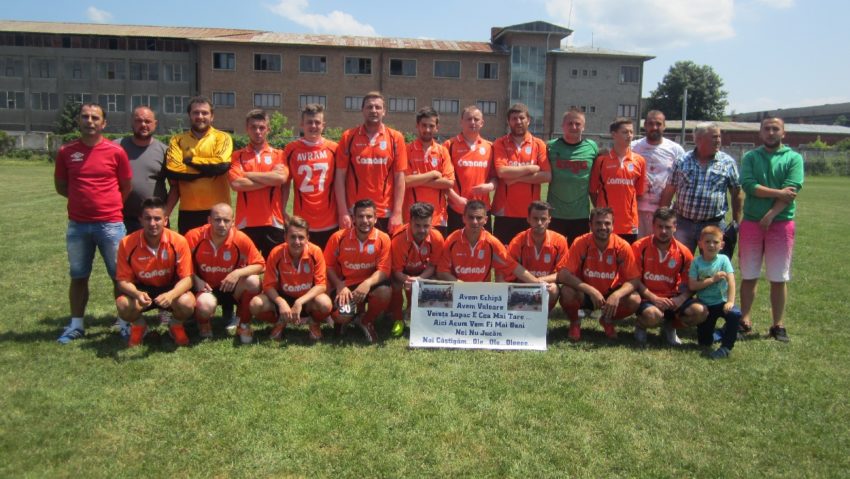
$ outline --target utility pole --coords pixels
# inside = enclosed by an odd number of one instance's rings
[[[686,143],[686,131],[687,111],[687,107],[688,89],[689,88],[685,87],[683,92],[682,109],[681,137],[683,146]]]

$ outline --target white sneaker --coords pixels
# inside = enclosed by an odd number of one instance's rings
[[[646,329],[636,326],[634,332],[634,337],[638,344],[642,346],[647,344],[647,333]]]
[[[158,315],[159,320],[161,325],[169,326],[174,318],[172,312],[167,310],[160,309]]]
[[[229,322],[226,327],[227,333],[232,336],[236,334],[238,325],[239,324],[239,320],[237,316],[234,311],[231,317]]]
[[[674,346],[681,346],[682,342],[678,336],[676,330],[672,325],[668,323],[663,326],[665,336],[667,341],[669,345]]]
[[[253,334],[252,329],[250,325],[245,324],[238,328],[238,332],[240,340],[242,344],[251,344],[253,341]]]

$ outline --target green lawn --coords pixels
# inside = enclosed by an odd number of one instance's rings
[[[54,341],[68,318],[64,200],[53,192],[50,165],[2,161],[0,167],[4,248],[0,249],[0,382],[0,477],[527,477],[846,477],[850,468],[850,407],[845,396],[850,389],[850,307],[844,296],[850,282],[850,272],[843,254],[850,228],[843,206],[850,201],[850,178],[809,178],[799,201],[798,238],[788,312],[789,345],[757,337],[738,344],[728,361],[709,362],[695,349],[693,332],[682,332],[687,347],[669,349],[652,333],[648,350],[636,349],[628,326],[616,343],[605,342],[600,329],[588,323],[582,343],[567,343],[564,320],[552,321],[548,352],[409,350],[404,339],[390,339],[368,347],[356,330],[345,340],[308,344],[306,331],[293,331],[282,348],[268,339],[266,330],[257,334],[260,343],[243,348],[216,328],[217,339],[177,350],[168,342],[129,351],[109,329],[115,314],[103,265],[96,264],[85,339],[64,347]],[[756,329],[764,336],[770,319],[763,284],[755,310]],[[388,337],[388,324],[381,324],[380,335]]]

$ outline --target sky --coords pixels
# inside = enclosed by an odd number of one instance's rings
[[[715,0],[698,2],[691,0],[597,0],[449,1],[413,2],[381,0],[342,1],[298,0],[206,0],[199,2],[148,0],[141,2],[113,1],[71,2],[55,0],[33,2],[7,2],[0,17],[7,20],[17,20],[256,29],[278,32],[336,34],[477,41],[489,41],[490,27],[502,27],[541,19],[574,30],[565,42],[574,46],[593,46],[656,56],[645,64],[643,96],[648,96],[675,62],[685,60],[712,67],[721,77],[728,95],[728,113],[850,102],[850,62],[845,49],[850,43],[850,31],[845,24],[850,15],[850,2],[817,0]]]

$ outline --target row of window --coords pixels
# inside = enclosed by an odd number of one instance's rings
[[[2,33],[0,37],[0,46],[67,48],[102,49],[117,50],[134,50],[180,52],[188,52],[190,48],[189,42],[184,40],[137,37],[118,37],[83,35],[76,36],[72,35],[38,34],[10,33]]]
[[[637,118],[638,105],[630,104],[619,104],[617,110],[617,117]],[[593,114],[597,112],[596,106],[592,105],[572,105],[569,109],[578,109],[584,113]]]
[[[69,58],[62,61],[62,68],[64,68],[64,78],[69,79],[87,80],[92,78],[93,72],[97,79],[106,80],[124,80],[128,79],[138,81],[157,81],[162,80],[168,82],[188,82],[189,65],[182,63],[162,63],[151,61],[131,61],[127,64],[124,60],[114,59],[97,60],[93,65],[90,60]],[[29,76],[35,78],[57,78],[57,63],[56,59],[38,58],[32,58],[29,63]],[[24,76],[24,63],[22,59],[14,57],[0,57],[0,76],[20,78]]]
[[[640,67],[636,66],[620,66],[619,83],[640,83]],[[574,78],[583,77],[597,77],[598,73],[596,69],[582,69],[574,68],[570,70],[570,76]]]
[[[254,71],[283,72],[283,59],[281,54],[261,53],[254,53],[253,67]],[[344,57],[344,72],[348,75],[369,75],[373,74],[372,57]],[[328,65],[327,57],[319,55],[299,55],[299,73],[327,73]],[[433,76],[439,78],[461,78],[461,62],[454,60],[433,60]],[[388,65],[390,76],[408,76],[412,77],[417,75],[417,60],[413,59],[390,58]],[[236,69],[236,54],[229,52],[213,52],[212,57],[213,69],[218,70],[231,71]],[[477,66],[478,79],[498,79],[498,63],[488,62],[479,62]]]

